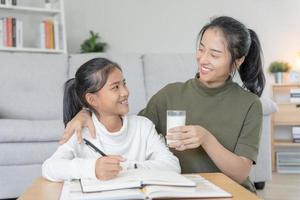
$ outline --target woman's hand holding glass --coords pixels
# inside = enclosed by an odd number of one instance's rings
[[[173,140],[175,141],[171,143],[170,142],[169,147],[174,148],[179,151],[183,151],[187,149],[193,149],[205,144],[208,140],[208,138],[212,135],[206,129],[200,126],[194,125],[190,125],[188,126],[180,126],[169,129],[167,134],[166,137],[168,140]]]

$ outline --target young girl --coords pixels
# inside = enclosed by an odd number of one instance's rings
[[[42,173],[45,178],[52,181],[58,181],[83,178],[92,178],[104,180],[111,179],[117,176],[122,169],[136,168],[170,170],[180,172],[180,168],[178,160],[168,149],[160,138],[156,131],[153,123],[145,117],[137,116],[125,116],[128,111],[128,100],[129,92],[122,74],[121,68],[115,63],[103,58],[97,58],[89,61],[82,65],[77,71],[75,77],[65,83],[63,116],[65,125],[84,107],[92,111],[92,121],[96,130],[96,139],[93,139],[88,132],[88,128],[83,130],[83,137],[108,156],[102,156],[96,152],[83,142],[79,143],[74,135],[67,143],[60,146],[54,154],[49,159],[45,161],[42,167]]]

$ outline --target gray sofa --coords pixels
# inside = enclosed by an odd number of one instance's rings
[[[0,199],[17,197],[31,184],[33,180],[41,175],[41,165],[55,150],[58,146],[57,142],[63,133],[62,112],[62,96],[63,84],[68,78],[73,77],[76,70],[83,62],[95,57],[107,57],[120,64],[123,69],[131,94],[130,99],[130,114],[135,114],[146,105],[146,103],[153,94],[169,82],[184,81],[194,76],[197,68],[193,54],[135,54],[131,53],[125,54],[81,54],[75,55],[23,53],[0,53],[0,148]],[[271,179],[270,126],[270,114],[276,110],[274,103],[270,100],[266,91],[262,100],[264,111],[262,138],[257,165],[253,167],[250,178],[254,181],[266,181]]]

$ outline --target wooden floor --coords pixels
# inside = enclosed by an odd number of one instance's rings
[[[299,200],[300,198],[300,174],[283,174],[273,173],[272,177],[272,181],[266,183],[264,190],[260,190],[257,192],[259,197],[264,200]]]

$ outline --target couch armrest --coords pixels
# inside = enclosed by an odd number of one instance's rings
[[[261,97],[260,99],[262,104],[263,114],[264,115],[271,115],[273,113],[278,111],[278,107],[276,103],[271,99],[268,97]]]

